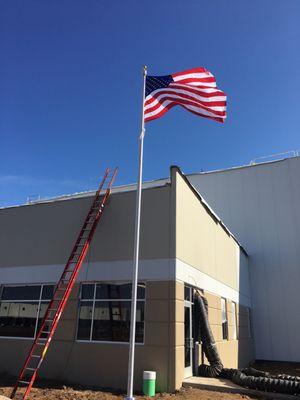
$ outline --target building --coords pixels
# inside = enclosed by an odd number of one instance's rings
[[[300,362],[300,338],[298,334],[300,327],[300,313],[299,309],[300,299],[299,291],[300,275],[300,215],[299,211],[300,197],[300,156],[294,156],[289,158],[281,159],[275,161],[251,165],[224,170],[190,175],[189,180],[200,192],[226,224],[245,246],[249,255],[249,265],[253,312],[253,327],[255,342],[255,359]]]
[[[193,362],[196,352],[193,345],[193,290],[201,289],[208,300],[210,322],[223,363],[227,367],[245,367],[254,357],[250,322],[251,306],[248,254],[177,167],[172,167],[169,179],[145,183],[143,191],[139,282],[137,315],[136,390],[141,388],[142,370],[156,370],[158,390],[173,391],[181,387],[184,378],[193,375]],[[101,387],[126,388],[130,307],[135,205],[135,186],[114,188],[94,238],[92,245],[40,372],[40,376],[61,381]],[[0,209],[0,274],[1,292],[0,315],[0,371],[17,374],[23,363],[48,302],[91,203],[93,192]]]

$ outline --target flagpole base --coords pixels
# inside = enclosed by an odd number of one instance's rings
[[[124,400],[135,400],[135,397],[125,397]]]

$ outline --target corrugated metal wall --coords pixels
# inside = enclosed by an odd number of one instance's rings
[[[270,163],[210,173],[190,175],[189,179],[229,228],[237,237],[245,247],[250,256],[250,271],[253,311],[253,327],[255,342],[256,359],[300,361],[300,210],[300,156]]]

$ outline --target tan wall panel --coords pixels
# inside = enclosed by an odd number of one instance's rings
[[[63,312],[62,317],[64,319],[77,319],[78,305],[78,300],[76,299],[69,299]]]
[[[246,327],[241,327],[241,331],[237,328],[238,339],[233,339],[233,329],[234,331],[233,321],[234,313],[231,312],[231,306],[232,302],[230,300],[226,300],[227,304],[228,332],[229,340],[223,340],[222,334],[221,313],[221,297],[212,293],[203,293],[208,301],[208,309],[210,326],[220,354],[221,359],[225,367],[231,368],[235,368],[248,366],[254,357],[253,346],[253,341],[246,336],[247,332]],[[241,313],[240,317],[243,319],[247,316]],[[238,311],[238,304],[237,309]]]
[[[184,346],[177,346],[175,350],[176,359],[175,368],[175,379],[174,388],[177,389],[181,388],[184,377],[184,369],[183,371],[184,365]]]
[[[253,344],[251,340],[244,341],[232,340],[217,342],[217,345],[223,365],[227,368],[242,368],[247,367],[254,357]]]
[[[176,281],[175,284],[175,295],[176,299],[180,300],[184,300],[184,284],[181,282]]]
[[[184,322],[184,301],[182,300],[177,300],[170,302],[170,315],[173,321],[178,322]]]
[[[216,342],[221,341],[223,340],[222,333],[222,326],[220,325],[210,325],[214,338]]]
[[[182,322],[176,322],[171,326],[170,333],[170,344],[173,346],[184,346],[184,323]]]
[[[63,315],[40,372],[41,377],[60,380],[65,383],[70,382],[93,386],[112,387],[125,389],[127,381],[128,344],[114,344],[79,342],[73,341],[76,333],[77,315],[75,306],[79,299],[69,301],[66,311]],[[182,385],[176,382],[176,364],[180,363],[181,355],[177,351],[184,342],[183,334],[184,328],[183,322],[178,323],[174,320],[176,315],[183,315],[178,306],[183,304],[182,299],[175,302],[176,290],[181,293],[180,285],[170,284],[168,292],[170,296],[163,299],[155,299],[151,297],[165,296],[165,282],[151,282],[152,290],[146,290],[147,295],[145,313],[145,345],[136,345],[136,390],[141,390],[143,370],[157,370],[157,380],[158,390],[165,391],[173,391]],[[1,359],[0,364],[0,372],[7,372],[16,375],[24,361],[32,341],[28,340],[0,339],[0,346]],[[79,285],[76,285],[74,295],[79,293]],[[179,328],[175,330],[175,325]]]
[[[212,308],[209,308],[208,311],[208,315],[209,323],[213,325],[221,325],[222,322],[221,317],[221,310],[216,309]]]
[[[0,248],[1,254],[0,267],[35,265],[62,264],[66,262],[92,201],[92,198],[82,198],[11,208],[0,210]],[[89,261],[100,261],[127,260],[133,258],[134,219],[136,192],[115,193],[111,196],[100,223],[97,228],[91,247]],[[170,186],[143,190],[140,255],[142,259],[153,259],[170,258],[171,247],[170,240]]]
[[[53,339],[53,340],[66,341],[74,341],[76,337],[76,329],[77,321],[73,319],[74,320],[67,320],[62,318],[59,323]]]
[[[237,340],[238,336],[238,330],[239,329],[235,328],[236,334],[236,339],[234,339],[234,327],[233,325],[229,325],[228,328],[228,332],[229,340]]]
[[[145,344],[152,346],[167,346],[169,345],[170,337],[170,326],[168,322],[146,322],[145,327]]]
[[[204,291],[204,295],[208,302],[208,304],[209,308],[213,308],[221,310],[221,297],[219,296],[217,296],[206,291]]]
[[[172,169],[172,183],[176,181],[176,257],[234,289],[239,290],[238,274],[237,267],[240,257],[240,249],[238,245],[211,216],[201,202],[195,195],[176,169]]]
[[[148,297],[152,299],[169,299],[170,295],[170,286],[171,282],[165,281],[161,281],[163,282],[148,282],[147,287],[146,293],[147,297]]]
[[[166,300],[153,300],[148,299],[146,303],[146,306],[147,320],[151,322],[151,321],[156,322],[165,322],[169,320],[170,310],[170,306],[168,301]]]

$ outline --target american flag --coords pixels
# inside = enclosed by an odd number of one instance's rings
[[[145,123],[158,118],[165,114],[171,108],[178,104],[194,114],[221,122],[224,122],[226,117],[226,94],[222,91],[217,89],[216,80],[212,74],[203,67],[199,67],[170,75],[162,76],[147,76],[146,81],[144,113]]]

